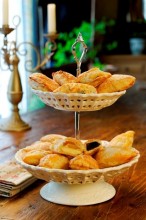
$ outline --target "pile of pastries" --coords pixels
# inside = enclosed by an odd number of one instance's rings
[[[134,136],[135,132],[131,130],[120,134],[116,136],[110,141],[102,141],[95,138],[83,141],[77,139],[72,137],[67,137],[62,135],[56,134],[49,134],[44,136],[40,138],[40,140],[35,142],[28,146],[22,149],[22,159],[25,163],[30,165],[52,169],[80,170],[99,169],[116,166],[123,164],[128,162],[136,156],[138,151],[133,147]]]
[[[45,75],[41,73],[34,73],[29,76],[29,83],[32,89],[57,93],[78,93],[82,94],[103,93],[108,93],[117,92],[121,91],[126,90],[134,85],[136,78],[130,75],[118,74],[112,74],[108,72],[105,72],[96,67],[94,67],[83,73],[76,77],[70,73],[60,70],[52,73],[52,78],[50,78]]]

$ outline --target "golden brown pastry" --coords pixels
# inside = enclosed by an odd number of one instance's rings
[[[102,83],[97,87],[97,93],[108,93],[117,92],[121,91],[126,90],[134,85],[136,78],[130,75],[114,74],[112,76],[108,78]]]
[[[127,131],[127,132],[120,134],[115,137],[105,146],[100,145],[96,154],[95,158],[98,162],[100,168],[103,168],[115,166],[128,162],[137,155],[137,151],[132,147],[133,143],[134,135],[134,131]]]
[[[52,143],[48,142],[37,141],[35,142],[29,146],[25,147],[24,150],[26,152],[34,150],[44,150],[49,152],[50,154],[51,152],[50,147],[51,149],[50,145],[51,147]]]
[[[67,138],[65,136],[57,134],[48,134],[46,135],[42,137],[41,137],[40,141],[43,142],[48,142],[52,144],[54,144],[57,140]]]
[[[65,139],[61,139],[59,140],[53,145],[52,146],[51,150],[55,153],[63,154],[66,155],[71,156],[73,157],[78,155],[84,152],[85,150],[85,146],[81,141],[76,139],[77,138],[67,137]]]
[[[137,155],[137,151],[133,148],[129,149],[122,149],[120,148],[107,146],[107,147],[100,146],[96,155],[95,158],[97,161],[99,165],[99,168],[105,168],[120,165],[128,162],[132,159]]]
[[[69,161],[68,158],[62,155],[56,154],[51,154],[47,155],[45,157],[41,158],[39,165],[41,167],[49,168],[60,169],[68,169],[69,165]]]
[[[109,143],[110,146],[119,147],[123,146],[121,147],[124,148],[131,148],[133,144],[135,132],[131,130],[129,131],[128,131],[124,133],[122,133],[114,137]]]
[[[60,70],[56,72],[53,72],[52,74],[53,80],[54,80],[60,85],[62,85],[66,83],[72,83],[76,82],[76,77],[69,73],[61,70]]]
[[[95,67],[94,67],[89,70],[80,74],[77,78],[77,82],[87,84],[89,84],[95,87],[96,87],[101,84],[101,83],[105,81],[105,79],[109,78],[112,75],[108,72],[105,72],[100,70],[99,68]]]
[[[31,151],[25,152],[23,157],[23,161],[28,164],[37,166],[39,163],[41,158],[48,154],[48,151],[42,150],[33,150]]]
[[[92,155],[93,155],[98,151],[98,147],[101,145],[101,141],[97,139],[90,139],[84,142],[86,149],[85,154]]]
[[[59,86],[59,84],[50,78],[45,75],[41,73],[34,73],[29,76],[29,81],[28,81],[31,87],[32,88],[36,90],[47,91],[51,92],[58,88]]]
[[[97,169],[99,168],[98,163],[92,156],[88,155],[82,155],[84,154],[80,155],[79,155],[70,160],[69,165],[70,168],[76,170],[84,170],[93,169]]]
[[[96,88],[95,88],[92,86],[87,84],[77,83],[68,83],[64,84],[52,92],[68,93],[77,93],[84,94],[97,93]]]

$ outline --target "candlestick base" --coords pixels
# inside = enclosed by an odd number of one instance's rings
[[[20,131],[27,130],[31,128],[27,123],[22,120],[18,112],[13,112],[11,116],[9,118],[3,119],[1,120],[0,125],[0,130],[7,131]]]

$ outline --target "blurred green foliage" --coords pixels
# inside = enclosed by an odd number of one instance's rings
[[[106,35],[107,31],[107,28],[113,27],[115,24],[115,20],[112,19],[108,20],[104,17],[101,21],[97,22],[94,24],[84,21],[83,21],[79,27],[75,27],[71,32],[67,33],[68,32],[60,33],[59,34],[57,41],[57,50],[53,56],[53,60],[54,62],[53,66],[56,67],[60,67],[60,66],[75,62],[73,55],[71,50],[76,38],[77,38],[78,34],[81,33],[83,37],[84,41],[88,48],[87,54],[86,55],[85,60],[91,60],[95,67],[96,66],[102,65],[99,60],[98,58],[98,54],[102,49],[102,41],[100,41],[96,44],[93,44],[93,36],[98,39],[99,38],[97,37],[102,38],[100,37]],[[117,42],[114,41],[107,44],[106,47],[109,51],[117,47]],[[80,57],[81,52],[81,48],[79,48],[76,52],[78,57]],[[48,48],[44,48],[46,49],[43,49],[43,53],[47,53],[48,52]]]

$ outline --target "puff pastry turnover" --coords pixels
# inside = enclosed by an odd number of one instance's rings
[[[67,83],[65,84],[64,84],[58,88],[53,91],[54,92],[69,93],[75,93],[86,94],[93,93],[97,93],[96,88],[91,85],[80,83]]]
[[[49,168],[60,169],[68,169],[69,163],[69,162],[68,158],[62,155],[56,154],[51,154],[47,155],[45,157],[41,158],[39,165],[41,167]]]
[[[62,154],[74,157],[75,156],[76,156],[84,152],[85,150],[85,146],[81,141],[76,139],[77,138],[68,137],[62,140],[59,140],[55,143],[57,144],[52,145],[52,146],[51,150],[56,153]]]
[[[97,93],[108,93],[117,92],[121,91],[126,90],[134,85],[136,78],[130,75],[114,74],[112,76],[108,78],[102,83],[97,87]]]
[[[25,153],[23,157],[23,161],[28,164],[37,166],[39,163],[41,158],[48,154],[48,151],[40,150],[31,150],[33,151],[29,151]]]
[[[58,140],[66,138],[65,136],[57,134],[49,134],[47,135],[46,135],[42,137],[41,137],[40,141],[43,142],[48,142],[52,144],[53,144]]]
[[[98,151],[98,147],[101,145],[101,141],[97,139],[90,139],[84,142],[84,143],[86,147],[86,149],[85,154],[92,155],[93,155]]]
[[[115,166],[128,162],[137,155],[137,151],[132,147],[134,135],[134,132],[132,131],[128,131],[119,135],[118,135],[111,140],[107,146],[101,146],[98,148],[98,152],[96,154],[95,158],[98,162],[100,168],[103,168]]]
[[[53,91],[59,87],[59,84],[50,78],[45,75],[41,73],[34,73],[29,76],[29,81],[28,81],[31,87],[32,88],[36,90],[47,91],[53,92],[51,91]]]
[[[56,72],[53,72],[52,74],[53,80],[54,80],[60,85],[62,85],[66,83],[71,83],[76,82],[76,77],[69,73],[61,70],[60,70]]]
[[[89,155],[85,155],[81,154],[83,155],[79,155],[70,160],[69,165],[70,168],[76,170],[83,170],[94,169],[98,169],[99,167],[97,162],[94,158]]]
[[[88,84],[92,85],[92,86],[96,87],[101,84],[101,83],[105,81],[105,79],[109,78],[112,75],[108,72],[105,72],[100,70],[99,68],[95,67],[93,68],[92,68],[89,70],[80,74],[77,78],[77,82]]]

